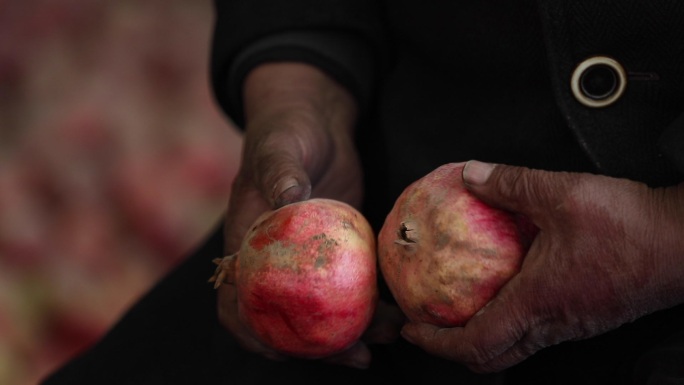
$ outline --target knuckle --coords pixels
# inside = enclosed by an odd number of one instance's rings
[[[563,207],[567,199],[572,188],[580,182],[578,174],[561,172],[553,172],[542,170],[537,170],[520,167],[508,167],[497,180],[497,189],[505,193],[510,204],[514,207],[524,207],[531,211],[540,210],[557,209]]]
[[[505,193],[510,202],[515,205],[527,201],[530,197],[534,195],[535,186],[534,179],[532,176],[533,171],[520,167],[507,167],[505,172],[501,173],[499,178],[496,179],[496,189]]]

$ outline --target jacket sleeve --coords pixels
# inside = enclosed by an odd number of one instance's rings
[[[382,7],[376,0],[290,0],[286,1],[264,0],[215,0],[215,26],[213,36],[211,56],[211,82],[215,98],[225,113],[239,126],[243,126],[241,95],[242,81],[246,74],[257,65],[270,61],[301,61],[317,66],[348,88],[357,99],[363,112],[370,102],[376,72],[387,55],[383,50],[384,30],[382,23]]]

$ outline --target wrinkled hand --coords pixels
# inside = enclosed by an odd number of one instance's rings
[[[601,334],[646,314],[684,302],[684,256],[684,185],[661,189],[652,189],[632,181],[587,174],[546,172],[502,165],[497,166],[471,161],[464,170],[464,180],[474,194],[494,206],[527,215],[541,229],[527,255],[520,273],[511,280],[488,305],[462,328],[440,328],[423,324],[408,324],[402,331],[402,336],[433,354],[467,364],[474,371],[486,372],[499,371],[520,362],[541,349],[564,341],[584,339]]]
[[[362,198],[362,177],[360,165],[352,139],[356,116],[356,106],[351,96],[345,89],[318,70],[303,64],[280,63],[261,65],[246,78],[244,99],[246,122],[242,162],[232,189],[225,225],[225,252],[229,254],[236,252],[247,230],[261,213],[291,203],[315,197],[331,198],[346,202],[358,208]],[[236,291],[233,285],[221,285],[218,290],[218,310],[220,322],[232,333],[245,348],[273,359],[285,358],[258,342],[241,322],[238,315]],[[370,353],[365,345],[360,342],[347,351],[327,361],[357,367],[366,367],[370,360]],[[377,323],[386,324],[381,318],[368,331],[388,330],[384,327],[377,328]],[[379,316],[393,311],[382,305],[377,312]]]

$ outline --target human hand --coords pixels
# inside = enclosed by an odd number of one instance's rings
[[[463,327],[441,328],[425,324],[407,324],[401,332],[404,337],[432,354],[463,363],[478,372],[499,371],[519,363],[541,349],[564,341],[585,339],[601,334],[646,314],[684,302],[684,284],[681,279],[684,272],[684,243],[681,236],[684,232],[684,185],[654,190],[633,181],[588,174],[547,172],[503,165],[493,165],[470,161],[464,170],[464,180],[474,194],[491,205],[528,216],[540,230],[525,259],[521,271],[504,286],[495,298]]]
[[[305,64],[275,63],[259,66],[246,78],[244,99],[246,122],[242,162],[232,189],[225,225],[225,249],[228,254],[236,252],[247,230],[261,213],[298,201],[314,197],[326,197],[346,202],[358,208],[362,198],[362,177],[360,165],[353,142],[353,130],[356,119],[356,105],[351,95],[340,85],[318,70]],[[284,358],[255,339],[239,318],[235,286],[222,284],[218,289],[218,313],[220,321],[246,349],[277,360]],[[367,367],[371,356],[365,344],[359,343],[340,356],[330,357],[328,361],[358,367]]]

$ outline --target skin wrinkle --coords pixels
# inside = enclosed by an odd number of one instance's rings
[[[650,216],[644,230],[648,231],[649,245],[653,245],[646,249],[651,252],[656,274],[653,278],[655,288],[650,289],[655,291],[654,296],[658,301],[658,307],[664,308],[676,305],[684,300],[684,283],[681,277],[684,273],[683,269],[684,265],[682,257],[682,250],[684,250],[684,241],[681,231],[684,226],[684,207],[675,203],[684,200],[684,183],[679,186],[649,190],[650,200],[653,204],[649,212]]]
[[[585,277],[584,283],[593,286],[584,288],[580,286],[576,295],[569,297],[571,301],[563,306],[555,306],[556,310],[552,316],[557,320],[566,320],[562,322],[572,329],[582,330],[579,334],[585,336],[591,335],[600,331],[589,326],[592,321],[581,316],[587,314],[592,314],[597,311],[604,314],[607,319],[616,316],[622,317],[619,313],[624,306],[625,300],[622,295],[624,291],[616,286],[613,274],[619,272],[620,266],[619,255],[603,255],[600,262],[589,265],[576,264],[576,258],[560,258],[558,279],[562,279],[566,271],[582,272],[578,275]],[[593,255],[595,242],[603,242],[611,237],[607,233],[611,232],[608,220],[603,220],[600,214],[589,219],[595,223],[600,223],[593,238],[579,244],[588,245],[574,251],[574,255]],[[605,304],[599,309],[591,309],[593,303],[600,303]],[[556,293],[557,298],[563,298],[563,293]],[[567,236],[577,239],[573,234]],[[573,315],[580,314],[579,318]],[[619,299],[618,303],[614,302]]]
[[[315,193],[316,196],[331,196],[337,194],[339,199],[347,202],[353,206],[359,208],[363,199],[362,188],[361,174],[350,173],[346,172],[341,177],[330,172],[327,172],[316,182],[317,186],[327,186],[324,188],[319,188]],[[333,134],[332,146],[329,169],[347,169],[360,170],[360,163],[357,156],[339,156],[336,154],[351,154],[358,155],[354,149],[353,139],[345,134]],[[350,185],[355,187],[350,189]],[[340,151],[341,147],[345,150]]]
[[[538,351],[546,346],[551,346],[543,342],[538,339],[531,337],[532,333],[525,333],[516,343],[502,353],[496,356],[490,360],[474,368],[482,372],[488,372],[500,367],[503,363],[507,366],[521,361]]]
[[[614,203],[615,209],[595,207],[593,219],[597,221],[605,220],[605,225],[600,227],[605,230],[596,233],[604,235],[604,239],[613,240],[606,250],[610,250],[613,263],[606,267],[607,276],[623,282],[622,286],[616,288],[616,297],[620,299],[619,304],[623,307],[624,317],[628,320],[632,320],[645,313],[641,308],[648,302],[653,300],[653,287],[656,282],[658,256],[654,248],[653,238],[650,234],[655,227],[649,215],[650,208],[634,211],[633,207],[643,207],[643,198],[649,190],[643,185],[635,183],[629,183],[607,200]],[[630,259],[640,263],[625,263],[622,259],[624,255],[632,255]],[[627,218],[629,213],[631,218],[627,223],[616,218]],[[594,201],[590,195],[585,202]]]
[[[594,231],[584,236],[570,232],[565,235],[569,239],[584,239],[580,244],[585,246],[581,249],[575,250],[576,254],[592,255],[595,243],[604,243],[610,240],[627,240],[627,246],[617,241],[613,241],[603,249],[614,251],[601,256],[601,261],[591,268],[600,270],[587,271],[584,275],[595,278],[587,280],[595,286],[583,296],[579,295],[575,302],[569,304],[563,315],[556,314],[557,319],[566,319],[565,323],[569,326],[575,325],[576,336],[571,339],[580,339],[597,334],[635,319],[644,314],[643,303],[648,302],[647,298],[638,298],[647,294],[654,281],[655,269],[655,257],[649,247],[643,247],[643,240],[643,232],[650,232],[649,221],[638,220],[636,228],[626,228],[624,223],[616,219],[624,216],[624,209],[634,207],[629,203],[638,201],[641,192],[632,185],[628,186],[615,196],[607,198],[608,204],[602,207],[601,202],[594,204],[587,203],[596,201],[594,191],[587,191],[588,184],[580,184],[575,186],[569,195],[570,199],[561,205],[564,216],[570,216],[570,229],[581,227],[572,225],[573,221],[585,221],[591,223]],[[560,259],[560,270],[574,269],[586,270],[584,266],[573,265],[574,259]],[[625,255],[639,256],[640,265],[626,265],[623,259]],[[598,319],[570,316],[574,314],[592,314],[598,311],[604,315]],[[602,309],[587,308],[587,303],[603,303]],[[573,220],[569,213],[583,212],[585,217]],[[635,298],[635,289],[642,289],[640,295]],[[606,320],[611,320],[620,319],[617,323]]]
[[[294,132],[294,137],[299,138],[300,158],[311,179],[311,184],[318,186],[331,186],[334,192],[346,190],[349,184],[356,184],[359,180],[350,175],[348,180],[331,179],[332,174],[324,171],[329,169],[343,168],[348,169],[350,161],[356,163],[355,159],[347,157],[337,156],[339,149],[345,149],[341,153],[349,153],[356,154],[352,137],[355,126],[356,110],[355,104],[347,93],[340,93],[338,89],[326,93],[324,89],[322,98],[309,100],[314,107],[308,109],[311,113],[304,118],[317,117],[308,121],[304,119],[297,122],[296,128],[307,129],[314,131],[313,136]],[[342,114],[338,108],[322,108],[330,104],[320,102],[327,99],[331,105],[345,104],[355,106],[350,109],[344,109]],[[345,200],[358,208],[362,197],[358,196],[349,196],[340,199]],[[330,195],[331,191],[317,191],[314,196],[323,196]],[[310,165],[319,165],[317,169],[312,169]],[[319,158],[322,153],[325,158]],[[304,139],[311,140],[305,143]]]
[[[527,333],[522,336],[523,337],[511,339],[511,341],[517,341],[505,348],[501,353],[491,354],[489,359],[485,360],[479,358],[475,361],[469,363],[469,367],[476,372],[490,372],[495,370],[499,366],[502,361],[513,363],[518,362],[531,354],[527,352],[520,354],[525,350],[521,348],[528,344],[525,344]],[[478,357],[482,357],[481,353]],[[509,358],[513,356],[513,359]]]
[[[489,372],[498,370],[501,366],[509,366],[521,361],[543,348],[558,343],[562,341],[561,333],[550,333],[545,325],[544,319],[538,317],[528,318],[523,314],[530,314],[531,309],[535,308],[536,302],[524,303],[518,303],[518,297],[505,300],[507,294],[503,293],[493,301],[508,301],[508,311],[514,313],[509,317],[516,322],[516,327],[507,331],[513,336],[507,341],[514,341],[509,345],[499,349],[500,353],[492,354],[490,359],[486,360],[479,360],[469,363],[469,367],[474,370],[480,372]],[[511,284],[523,287],[525,283],[521,281],[521,277],[517,276]],[[513,292],[508,287],[508,292]],[[557,337],[548,338],[554,335]],[[562,331],[566,331],[565,326]]]
[[[288,168],[267,166],[274,164],[281,164],[285,161],[295,164],[301,164],[306,167],[311,162],[316,162],[318,159],[311,159],[310,153],[315,151],[307,151],[307,146],[320,146],[324,143],[304,143],[300,136],[296,133],[299,120],[305,121],[307,117],[303,116],[289,117],[287,118],[292,122],[286,125],[292,127],[287,132],[277,131],[266,133],[265,139],[260,142],[257,147],[248,151],[261,155],[254,158],[254,163],[252,166],[255,170],[260,171],[256,175],[256,182],[261,185],[268,186],[270,182],[274,183],[274,189],[280,187],[280,191],[273,191],[273,198],[288,187],[293,186],[277,186],[277,182],[281,180],[283,177],[293,175],[292,171]],[[287,147],[291,151],[285,154],[273,151],[284,143],[288,143]],[[295,181],[301,185],[303,181]],[[323,137],[319,141],[324,142]],[[283,159],[287,155],[288,159]],[[278,163],[273,163],[275,159]]]

